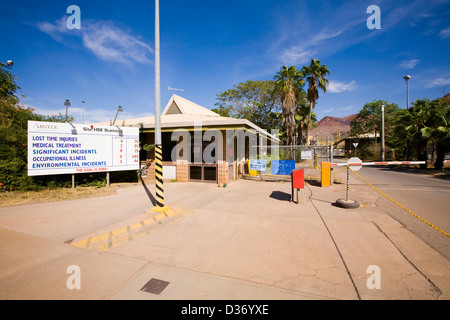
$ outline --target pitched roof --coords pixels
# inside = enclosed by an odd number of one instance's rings
[[[161,115],[161,129],[192,127],[198,126],[207,127],[246,127],[257,131],[258,132],[275,140],[280,140],[266,131],[260,128],[248,120],[244,119],[238,119],[220,116],[220,115],[210,110],[181,97],[174,94],[173,95]],[[144,129],[154,129],[155,125],[154,115],[150,117],[148,117],[129,119],[116,119],[116,125],[134,127],[138,126]],[[108,122],[97,123],[97,125],[110,125],[109,121]]]
[[[218,114],[195,103],[181,97],[177,95],[173,94],[172,97],[161,115],[162,116],[177,114],[201,115],[205,116],[220,117]]]

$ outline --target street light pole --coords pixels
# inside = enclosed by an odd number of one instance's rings
[[[382,122],[381,139],[381,160],[384,161],[385,161],[385,105],[382,105]]]
[[[122,106],[119,106],[116,114],[115,119],[113,123],[113,125],[114,125],[117,119],[117,117],[119,113],[119,112],[123,112],[123,110]]]
[[[409,75],[405,76],[404,78],[406,82],[407,90],[407,110],[409,110],[409,79],[411,79],[411,76]]]
[[[68,107],[72,105],[71,104],[69,100],[67,98],[64,104],[66,107],[66,114],[65,121],[67,124],[68,118]]]
[[[159,11],[159,0],[155,0],[155,175],[156,197],[156,206],[151,210],[161,212],[167,211],[168,207],[164,203],[163,169],[162,162],[162,146],[161,123],[161,99],[160,76],[160,34]]]
[[[407,110],[409,110],[409,79],[411,79],[411,77],[410,75],[406,75],[404,78],[406,82],[407,90]],[[408,161],[409,155],[409,141],[407,137],[406,146],[406,158]]]
[[[160,147],[162,143],[161,132],[161,116],[160,118],[161,110],[161,105],[160,74],[160,34],[159,11],[159,0],[155,0],[155,145]]]
[[[83,107],[82,115],[83,121],[82,123],[84,124],[85,114],[85,109],[84,105],[86,102],[87,101],[82,101]]]

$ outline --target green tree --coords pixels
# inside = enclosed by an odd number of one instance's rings
[[[39,116],[34,114],[30,108],[22,108],[21,106],[12,104],[5,99],[0,99],[0,183],[3,183],[7,189],[11,188],[16,189],[26,189],[26,186],[32,184],[32,179],[27,176],[27,128],[29,120],[40,120]]]
[[[294,66],[287,67],[283,66],[280,71],[276,74],[274,78],[276,85],[276,91],[280,94],[281,98],[283,118],[283,125],[286,135],[286,142],[288,145],[292,145],[296,126],[295,116],[296,96],[299,91],[305,83],[303,79],[304,74]]]
[[[11,104],[15,104],[19,102],[19,98],[16,96],[16,92],[21,88],[17,85],[16,80],[17,78],[9,71],[12,67],[4,66],[0,66],[0,99],[5,100]]]
[[[310,102],[309,118],[311,123],[311,117],[314,107],[315,109],[316,102],[319,98],[319,89],[326,93],[329,82],[327,76],[331,73],[326,65],[322,65],[320,60],[312,59],[309,66],[303,66],[302,72],[307,78],[309,86],[307,96],[308,101]],[[308,136],[309,130],[309,125],[306,133],[305,131],[306,136]]]
[[[438,115],[440,120],[441,125],[437,128],[438,132],[437,131],[438,138],[436,142],[436,157],[435,168],[439,170],[443,168],[444,164],[444,161],[446,153],[450,152],[450,99],[448,96],[446,100],[441,100],[442,108]]]
[[[428,160],[428,154],[427,149],[431,147],[432,151],[432,157],[434,161],[434,167],[437,169],[442,169],[445,155],[450,149],[449,123],[450,121],[450,100],[444,98],[432,101],[428,99],[423,99],[417,100],[413,103],[413,107],[408,110],[403,110],[398,122],[398,132],[404,136],[411,144],[414,149],[414,154],[419,160],[424,161]]]
[[[448,106],[445,108],[440,108],[433,116],[435,117],[432,122],[436,125],[433,127],[426,126],[420,130],[424,137],[428,138],[432,145],[432,149],[433,151],[432,156],[434,164],[435,169],[441,170],[444,167],[445,154],[450,151],[450,107]]]
[[[302,145],[306,145],[308,141],[308,135],[309,127],[314,126],[317,121],[315,113],[312,113],[310,119],[310,108],[307,101],[306,96],[306,92],[300,90],[296,96],[296,110],[295,117],[296,123],[297,139],[298,143]]]
[[[421,132],[425,127],[430,124],[429,121],[433,106],[430,105],[431,100],[425,99],[420,100],[416,100],[411,108],[407,109],[401,109],[398,114],[397,120],[394,126],[395,130],[394,139],[390,141],[398,149],[403,149],[408,158],[414,158],[420,161],[425,161],[428,159],[427,152],[428,138]]]
[[[389,103],[384,100],[376,100],[365,104],[362,109],[358,114],[351,122],[350,127],[351,127],[350,134],[352,137],[356,137],[367,134],[372,134],[376,137],[381,134],[382,126],[382,106],[385,105],[385,131],[386,141],[391,141],[396,137],[393,133],[394,129],[394,123],[400,109],[397,104]],[[377,139],[374,139],[374,147],[372,152],[366,148],[369,157],[377,157],[375,152]],[[391,143],[390,147],[395,148],[394,144]]]
[[[51,177],[47,179],[35,179],[28,177],[27,166],[28,121],[37,121],[64,122],[65,118],[63,115],[53,116],[43,116],[34,113],[34,109],[28,107],[24,107],[19,104],[19,100],[16,94],[20,88],[15,81],[16,77],[9,72],[2,69],[0,77],[0,181],[6,189],[21,190],[35,189],[38,185],[37,181],[46,181],[56,178]]]
[[[280,107],[278,95],[274,89],[275,85],[274,81],[259,80],[257,81],[249,81],[235,85],[233,89],[230,89],[217,95],[217,99],[216,108],[211,110],[222,116],[248,120],[260,127],[267,130],[274,129],[278,129],[280,125],[279,117],[277,114]]]
[[[397,104],[393,103],[389,103],[385,100],[376,100],[365,104],[362,109],[357,115],[351,122],[351,133],[350,131],[351,136],[355,137],[359,135],[372,133],[376,135],[380,133],[382,128],[382,106],[385,105],[385,130],[386,136],[391,135],[392,131],[392,127],[395,120],[397,116],[398,111],[400,110]]]

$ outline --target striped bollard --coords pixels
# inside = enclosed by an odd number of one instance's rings
[[[164,203],[164,195],[163,176],[162,153],[162,147],[161,145],[157,145],[156,147],[155,145],[155,174],[156,196],[156,206],[151,210],[154,211],[159,212],[163,212],[169,209]]]

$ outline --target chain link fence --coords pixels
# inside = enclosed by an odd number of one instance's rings
[[[259,150],[247,161],[246,172],[247,177],[252,177],[256,179],[267,180],[289,180],[292,171],[304,169],[306,178],[314,179],[316,180],[320,179],[320,173],[321,161],[333,162],[335,157],[339,157],[344,156],[344,149],[336,149],[331,145],[294,145],[290,146],[279,146],[274,150]]]

